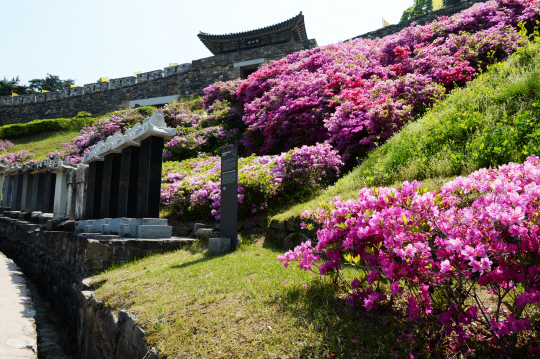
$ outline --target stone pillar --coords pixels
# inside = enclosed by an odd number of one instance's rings
[[[66,213],[71,220],[75,219],[76,193],[76,189],[75,178],[76,168],[71,168],[66,171],[66,178],[67,196],[66,203],[67,201],[66,209]]]
[[[56,177],[55,182],[55,188],[53,204],[53,218],[56,218],[67,215],[68,191],[66,179],[67,172],[64,169],[55,173]]]
[[[86,215],[87,219],[97,219],[101,218],[100,214],[101,206],[102,184],[103,176],[103,168],[104,166],[103,161],[94,161],[89,163],[86,204]]]
[[[120,171],[119,191],[118,198],[118,212],[117,216],[120,217],[135,218],[137,211],[136,202],[137,204],[138,179],[139,163],[140,147],[130,146],[122,150],[122,155]]]
[[[87,190],[89,174],[89,165],[80,164],[75,173],[75,208],[74,219],[77,220],[85,219],[86,217]]]
[[[32,211],[31,207],[32,199],[33,183],[33,179],[34,175],[32,174],[26,174],[26,191],[23,191],[23,195],[24,197],[22,203],[22,210],[26,212],[30,212]]]
[[[2,192],[2,206],[4,207],[9,206],[9,200],[8,202],[9,194],[8,196],[9,188],[10,176],[4,176],[3,179],[4,177]]]
[[[122,156],[117,153],[110,153],[105,155],[103,163],[103,176],[102,187],[101,208],[100,217],[105,218],[114,218],[118,217],[118,205],[119,187],[121,163]]]
[[[164,145],[164,141],[163,137],[151,136],[141,141],[139,161],[138,187],[136,218],[159,218],[159,213],[161,188],[162,154]]]

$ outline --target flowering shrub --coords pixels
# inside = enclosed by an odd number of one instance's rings
[[[100,141],[104,141],[108,137],[119,131],[124,132],[138,122],[143,122],[146,116],[142,114],[136,109],[129,109],[115,112],[109,117],[103,118],[89,126],[85,127],[80,131],[81,135],[75,138],[73,142],[76,147],[67,144],[63,147],[67,147],[69,155],[79,159],[94,145]]]
[[[317,210],[314,215],[323,227],[318,232],[318,243],[314,248],[309,241],[277,258],[286,265],[298,259],[301,269],[310,270],[321,261],[318,270],[321,275],[338,273],[344,264],[353,264],[362,273],[349,283],[348,304],[370,311],[404,305],[409,319],[417,325],[419,332],[429,338],[429,347],[424,350],[436,356],[436,350],[469,353],[475,349],[512,357],[523,357],[540,351],[535,339],[539,322],[540,288],[540,229],[538,222],[540,211],[540,158],[531,155],[523,164],[510,163],[495,169],[483,169],[445,184],[439,192],[429,192],[422,190],[417,182],[405,182],[398,188],[361,189],[358,200],[342,201],[338,198],[325,208]]]
[[[0,152],[5,152],[9,149],[15,146],[14,145],[14,144],[8,140],[0,140]]]
[[[168,160],[184,160],[190,158],[196,157],[198,153],[214,154],[218,154],[220,149],[229,145],[237,145],[239,139],[241,124],[240,118],[236,109],[231,107],[227,101],[215,101],[207,110],[207,112],[193,110],[188,102],[172,102],[164,108],[165,119],[169,126],[177,127],[177,136],[167,143],[165,147],[163,157]]]
[[[450,18],[442,17],[426,26],[412,26],[385,38],[372,40],[359,39],[291,54],[286,58],[264,66],[244,80],[215,84],[205,89],[205,109],[216,101],[226,99],[244,111],[243,120],[247,128],[243,141],[250,153],[269,154],[282,152],[299,145],[311,145],[327,139],[347,157],[360,155],[388,138],[404,124],[427,109],[446,92],[469,81],[489,64],[504,59],[527,41],[520,33],[520,24],[527,23],[522,32],[531,31],[540,10],[539,1],[507,0],[477,4]]]
[[[340,157],[328,144],[320,144],[310,147],[304,146],[276,156],[253,156],[239,159],[238,185],[239,217],[245,218],[262,213],[268,208],[304,197],[320,186],[325,180],[339,173],[339,168],[342,164]],[[171,216],[180,215],[183,220],[215,217],[219,220],[220,196],[220,158],[204,156],[196,159],[191,159],[178,163],[167,162],[164,166],[164,170],[161,196],[162,202],[171,212]]]
[[[10,165],[18,165],[23,164],[30,161],[34,156],[35,155],[31,154],[24,150],[21,151],[16,153],[2,154],[0,154],[0,162],[3,161]]]

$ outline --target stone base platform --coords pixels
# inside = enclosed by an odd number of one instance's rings
[[[166,238],[170,238],[172,234],[172,227],[167,225],[167,219],[149,218],[139,218],[135,219],[129,218],[104,218],[106,219],[86,220],[80,220],[74,232],[81,233],[91,233],[114,234],[134,238],[149,239]]]

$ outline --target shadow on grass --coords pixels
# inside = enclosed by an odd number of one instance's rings
[[[399,344],[404,334],[410,333],[412,328],[404,325],[391,314],[382,312],[367,312],[362,309],[356,309],[346,304],[343,294],[337,286],[330,280],[326,278],[318,278],[310,283],[307,289],[302,286],[287,286],[281,294],[267,303],[268,305],[279,306],[280,310],[296,319],[296,326],[310,329],[315,332],[318,339],[309,341],[298,352],[299,358],[396,358],[408,357],[410,346]]]
[[[202,253],[205,257],[192,261],[191,261],[176,265],[169,267],[172,269],[180,269],[188,267],[192,265],[209,261],[220,257],[218,256],[214,256],[209,253],[207,246],[202,244],[198,244],[182,249],[193,255]]]

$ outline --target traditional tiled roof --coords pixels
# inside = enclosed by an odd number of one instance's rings
[[[305,27],[303,15],[301,11],[297,16],[277,24],[254,30],[244,32],[220,35],[214,35],[201,32],[197,35],[207,48],[215,55],[220,54],[220,43],[228,43],[248,40],[285,32],[293,33],[296,40],[300,41],[308,39]]]

